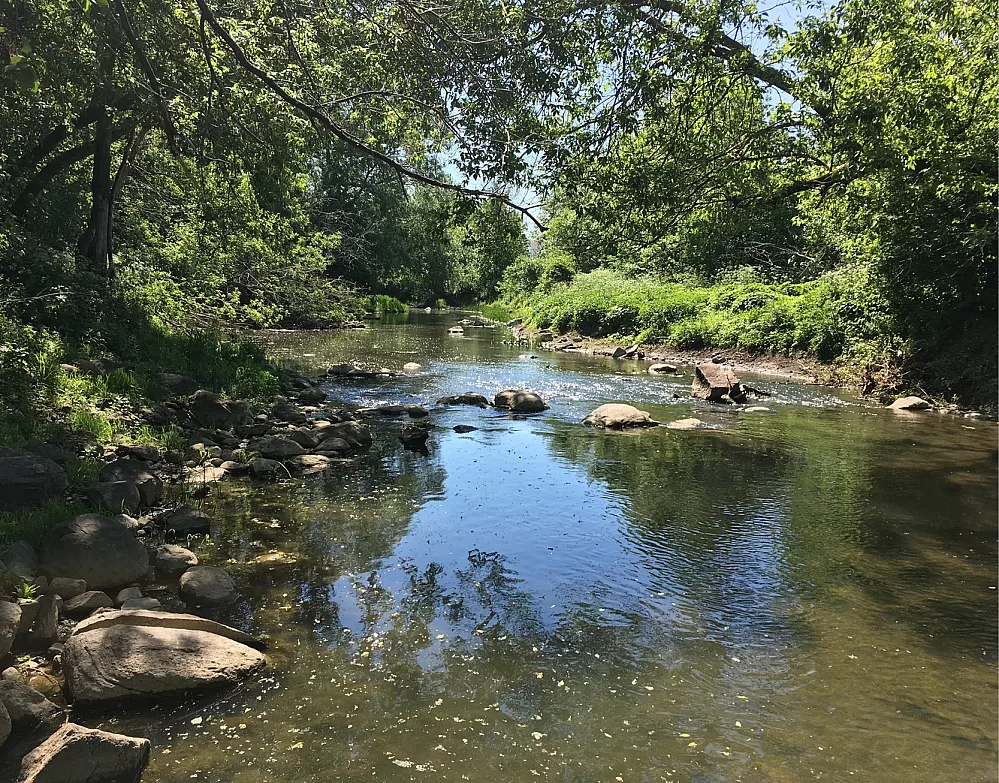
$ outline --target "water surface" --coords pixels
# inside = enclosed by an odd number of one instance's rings
[[[552,353],[524,359],[502,329],[469,329],[462,339],[444,334],[455,318],[412,313],[355,333],[266,333],[268,347],[281,361],[307,369],[357,359],[396,369],[413,360],[424,368],[412,376],[326,387],[331,396],[353,406],[402,401],[429,404],[446,394],[524,386],[542,393],[552,410],[527,418],[473,408],[434,408],[429,456],[403,451],[396,438],[402,422],[379,422],[371,453],[322,473],[269,488],[232,483],[207,503],[218,524],[199,554],[234,571],[248,600],[223,618],[271,639],[274,667],[233,693],[99,725],[144,733],[154,742],[147,782],[433,781],[846,781],[995,781],[997,760],[997,476],[995,424],[934,414],[894,414],[828,389],[754,379],[752,384],[773,393],[766,414],[690,402],[690,367],[674,378],[648,377],[640,363]],[[710,430],[598,433],[578,423],[594,407],[609,400],[636,403],[662,422],[697,415]],[[479,428],[466,435],[451,431],[456,423]]]

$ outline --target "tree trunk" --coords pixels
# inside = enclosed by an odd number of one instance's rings
[[[110,238],[112,214],[112,193],[111,162],[112,130],[110,117],[106,107],[102,107],[101,113],[95,125],[95,146],[93,158],[92,199],[90,219],[81,241],[80,254],[89,262],[92,272],[111,281],[113,268],[110,257]]]

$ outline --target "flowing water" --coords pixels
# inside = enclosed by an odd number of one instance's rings
[[[772,393],[765,413],[691,403],[689,367],[674,377],[649,377],[640,363],[564,354],[524,358],[502,329],[468,329],[461,339],[445,335],[455,316],[412,314],[347,333],[268,333],[262,338],[280,361],[309,370],[353,359],[395,368],[414,360],[423,370],[403,377],[326,387],[347,405],[434,401],[445,394],[522,387],[538,390],[552,409],[532,418],[467,407],[433,408],[429,456],[402,450],[396,437],[402,422],[378,422],[371,452],[324,472],[273,487],[231,483],[207,503],[218,524],[199,554],[234,571],[247,599],[223,619],[270,638],[273,667],[235,692],[94,725],[146,734],[154,744],[146,783],[353,781],[805,781],[996,781],[997,758],[997,469],[995,424],[932,413],[894,414],[827,389],[754,378],[753,384]],[[608,400],[635,403],[661,421],[697,416],[712,426],[692,431],[599,432],[580,425],[583,415]],[[458,423],[478,427],[465,435],[451,430]]]

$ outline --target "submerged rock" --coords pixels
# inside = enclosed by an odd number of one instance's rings
[[[688,418],[684,419],[676,420],[666,424],[667,428],[677,430],[687,430],[696,429],[703,426],[703,422],[696,418]]]
[[[729,367],[719,364],[709,362],[696,366],[691,395],[696,398],[718,403],[743,403],[747,397],[740,384],[740,380]]]
[[[265,666],[266,658],[253,647],[260,645],[253,638],[235,629],[188,614],[148,611],[122,611],[102,613],[80,623],[67,641],[63,657],[67,688],[77,702],[88,703],[147,698],[162,694],[212,689],[236,684],[241,678]]]
[[[163,529],[172,531],[179,536],[209,533],[212,521],[210,517],[198,508],[190,505],[182,505],[160,517],[158,523]]]
[[[456,425],[452,428],[454,432],[461,434],[469,433],[477,430],[478,428],[474,426],[470,425],[458,424],[460,425]]]
[[[666,374],[673,374],[677,372],[677,367],[674,365],[666,363],[656,363],[649,366],[648,371],[649,374],[657,375]]]
[[[658,426],[658,422],[654,421],[648,413],[626,404],[605,404],[596,409],[583,420],[584,425],[615,429],[653,427]]]
[[[52,460],[29,453],[0,448],[0,509],[14,510],[27,506],[41,505],[63,493],[68,485],[66,473],[57,463]]]
[[[18,783],[138,783],[149,760],[150,744],[148,739],[131,737],[88,728],[68,722],[31,752],[23,758]]]
[[[405,448],[411,450],[425,451],[428,438],[430,433],[427,427],[416,424],[410,424],[405,426],[400,434],[399,439]]]
[[[437,400],[437,405],[471,405],[483,408],[488,407],[489,403],[487,398],[481,394],[470,392],[464,392],[466,393],[444,397]]]
[[[55,526],[45,538],[42,549],[41,565],[49,578],[62,577],[84,580],[89,588],[95,590],[114,589],[137,582],[148,571],[148,555],[144,546],[123,524],[98,514],[84,514]]]
[[[529,390],[508,389],[500,392],[494,397],[494,407],[508,409],[512,411],[527,413],[534,413],[544,411],[549,407],[540,396]]]
[[[933,407],[931,403],[917,396],[906,396],[896,400],[887,408],[898,411],[913,411],[928,410]]]

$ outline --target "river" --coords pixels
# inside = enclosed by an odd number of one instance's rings
[[[445,394],[523,387],[540,392],[552,409],[532,418],[467,407],[433,408],[429,456],[403,450],[396,438],[402,422],[378,422],[371,452],[324,472],[271,487],[231,482],[205,502],[217,525],[198,554],[233,571],[247,599],[222,619],[269,637],[273,667],[238,690],[141,715],[91,722],[106,729],[142,733],[154,743],[145,782],[300,783],[307,781],[632,781],[793,783],[797,781],[995,781],[997,764],[997,425],[938,413],[895,414],[834,390],[754,377],[752,384],[773,394],[762,413],[695,403],[688,397],[691,367],[674,377],[649,377],[642,364],[566,353],[524,358],[501,328],[467,329],[464,338],[445,335],[457,316],[413,313],[345,333],[267,332],[261,336],[276,359],[306,370],[355,359],[394,368],[417,361],[419,373],[384,380],[326,386],[330,396],[352,407],[391,401],[432,404]],[[711,427],[692,431],[658,429],[631,434],[594,431],[579,424],[587,412],[606,401],[632,402],[663,422],[696,415]],[[460,423],[478,428],[462,435],[452,430]]]

